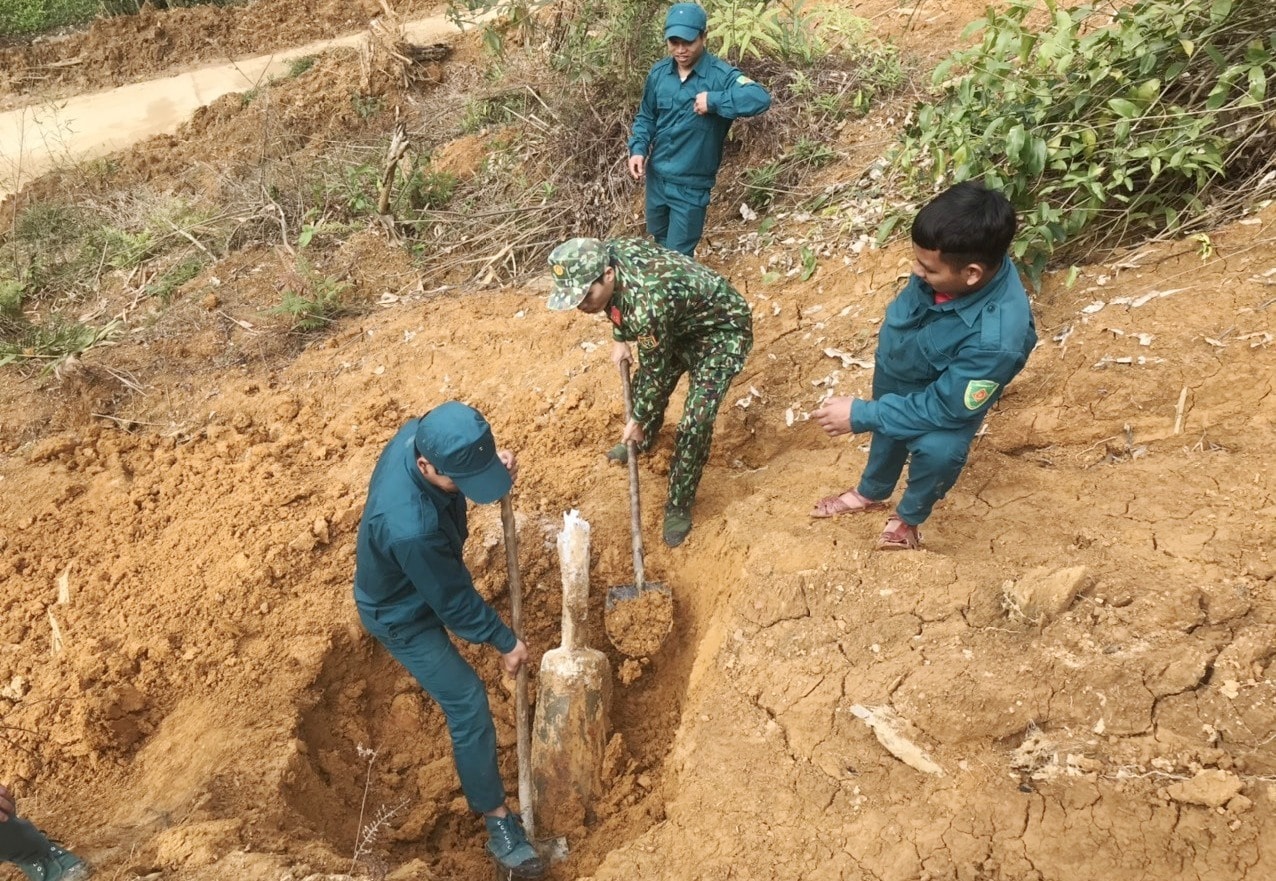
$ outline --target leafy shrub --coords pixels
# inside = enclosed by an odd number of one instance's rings
[[[1043,27],[1027,19],[1043,5],[1034,0],[1015,0],[1004,13],[991,9],[968,30],[983,35],[980,45],[954,54],[936,69],[934,81],[942,93],[938,101],[920,107],[891,162],[913,198],[922,199],[942,185],[977,177],[1005,192],[1021,213],[1022,225],[1013,250],[1034,280],[1064,244],[1072,254],[1150,234],[1181,233],[1276,191],[1275,175],[1266,175],[1276,144],[1276,106],[1268,86],[1276,76],[1276,5],[1267,0],[1215,0],[1187,4],[1165,0],[1140,0],[1112,12],[1109,6],[1065,9],[1053,0],[1043,2],[1050,23]],[[895,217],[880,232],[887,235]]]
[[[344,298],[351,285],[317,272],[306,259],[298,258],[292,283],[282,291],[282,302],[270,312],[288,317],[291,330],[307,333],[322,329],[349,310]]]
[[[0,38],[36,34],[59,28],[86,24],[100,16],[127,15],[138,14],[144,0],[3,0],[0,4]],[[209,5],[227,6],[243,4],[247,0],[146,0],[159,9]]]

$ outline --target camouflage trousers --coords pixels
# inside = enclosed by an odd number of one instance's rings
[[[752,344],[751,333],[713,341],[699,351],[675,351],[664,357],[641,356],[634,384],[633,416],[643,429],[646,440],[637,447],[643,453],[651,448],[664,422],[665,412],[671,395],[683,373],[689,373],[689,387],[682,415],[675,434],[675,449],[670,469],[667,508],[690,511],[710,451],[714,421],[731,382],[740,371]]]

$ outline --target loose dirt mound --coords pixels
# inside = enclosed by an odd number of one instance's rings
[[[613,652],[601,627],[604,589],[632,580],[625,473],[604,463],[624,418],[603,322],[546,311],[540,290],[424,295],[405,252],[371,230],[314,257],[318,269],[348,281],[363,312],[319,338],[288,334],[272,312],[294,259],[266,248],[241,250],[209,267],[141,332],[92,351],[61,376],[0,378],[0,721],[5,733],[0,775],[14,782],[28,814],[121,880],[158,873],[175,880],[285,878],[348,871],[360,827],[389,814],[359,872],[396,878],[487,879],[479,823],[464,809],[439,711],[357,624],[350,598],[354,538],[369,474],[382,445],[403,421],[450,397],[478,405],[522,462],[515,500],[532,660],[557,642],[560,588],[552,544],[563,511],[575,508],[592,524],[592,645],[607,652],[618,677],[599,823],[577,833],[556,878],[957,879],[1259,879],[1275,875],[1276,573],[1274,296],[1276,206],[1213,236],[1208,260],[1193,241],[1154,246],[1084,270],[1072,288],[1052,278],[1035,303],[1042,343],[990,419],[961,480],[924,529],[926,551],[892,556],[870,552],[881,517],[809,520],[811,501],[852,484],[865,460],[864,438],[829,440],[805,418],[825,393],[866,393],[876,325],[910,263],[906,246],[826,257],[812,281],[762,285],[766,254],[724,266],[755,309],[756,349],[723,409],[688,543],[672,552],[657,541],[671,442],[667,434],[642,464],[650,567],[675,594],[674,633],[644,667]],[[224,186],[216,160],[249,154],[259,111],[233,102],[212,107],[179,138],[149,144],[118,171],[160,190]],[[348,137],[361,120],[338,115],[348,99],[339,64],[325,59],[332,95],[303,80],[279,88],[290,137]],[[501,520],[492,506],[473,509],[469,560],[481,591],[507,615]],[[463,648],[490,684],[505,780],[514,783],[512,693],[489,650]],[[889,751],[853,708],[874,707],[943,773],[926,774]],[[104,315],[129,307],[129,278],[105,290]]]

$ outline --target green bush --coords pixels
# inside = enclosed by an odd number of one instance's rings
[[[1075,258],[1089,249],[1162,233],[1179,233],[1276,192],[1276,184],[1264,172],[1276,145],[1276,103],[1268,86],[1276,77],[1276,5],[1269,0],[1215,0],[1186,4],[1173,0],[1138,0],[1113,12],[1109,6],[1066,9],[1053,0],[1015,0],[1004,13],[992,9],[968,31],[983,34],[979,46],[955,53],[935,70],[940,99],[919,108],[891,162],[909,194],[920,202],[941,186],[975,177],[1005,192],[1021,213],[1022,223],[1013,251],[1034,280],[1061,249]],[[1033,16],[1044,8],[1050,20],[1043,28]],[[880,232],[884,237],[898,217],[889,219]]]
[[[78,25],[90,21],[101,13],[101,0],[5,0],[0,6],[0,37],[19,36],[38,33],[70,25]]]
[[[297,260],[294,283],[283,291],[281,304],[270,311],[285,316],[289,319],[291,330],[307,333],[322,329],[349,310],[344,298],[351,285],[317,272],[308,261],[300,256]]]
[[[138,14],[144,0],[0,0],[0,38],[33,35],[64,27],[84,25],[101,16]],[[158,9],[187,7],[199,5],[216,5],[220,6],[241,5],[248,0],[145,0]]]

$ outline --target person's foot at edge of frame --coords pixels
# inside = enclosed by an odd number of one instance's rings
[[[667,508],[664,517],[662,530],[664,543],[671,548],[677,547],[684,542],[692,527],[692,520],[689,510],[674,508]]]
[[[31,881],[84,881],[94,875],[90,865],[72,852],[61,847],[54,843],[49,843],[48,850],[31,861],[24,860],[16,862],[19,868]]]
[[[488,853],[501,870],[508,873],[510,878],[533,879],[542,877],[546,870],[545,863],[527,839],[519,815],[511,811],[499,817],[488,814],[484,818],[490,839],[485,846]]]

